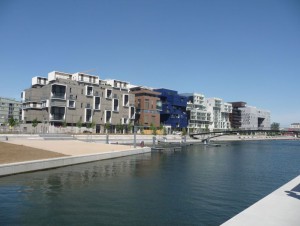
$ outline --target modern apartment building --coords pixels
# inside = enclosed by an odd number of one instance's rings
[[[58,127],[64,125],[74,127],[79,123],[85,126],[95,123],[96,133],[104,132],[106,124],[109,124],[113,130],[114,126],[120,124],[127,125],[135,120],[134,94],[130,93],[127,82],[116,80],[101,80],[98,76],[81,73],[72,74],[63,72],[54,71],[49,73],[47,78],[43,77],[36,77],[32,78],[32,84],[31,88],[24,90],[21,95],[23,104],[22,109],[22,120],[26,123],[32,123],[35,119],[49,126],[51,133],[51,127]]]
[[[8,119],[13,117],[16,120],[20,121],[20,117],[21,103],[20,101],[16,101],[15,99],[0,97],[0,125],[5,125],[8,123]]]
[[[211,123],[209,126],[210,131],[212,131],[227,130],[231,128],[229,117],[229,114],[232,113],[232,104],[223,102],[223,100],[219,98],[208,98],[205,100],[207,111],[211,113]]]
[[[187,98],[187,106],[186,110],[187,110],[188,123],[187,130],[188,128],[188,133],[196,133],[203,132],[209,129],[209,127],[212,123],[211,119],[211,112],[207,111],[205,100],[205,98],[203,94],[195,93],[184,93],[179,95],[186,96]]]
[[[159,97],[162,103],[162,109],[160,112],[160,122],[165,126],[170,126],[172,130],[182,130],[182,129],[187,127],[187,115],[186,111],[187,103],[187,98],[188,97],[179,95],[177,91],[162,88],[158,89],[153,90],[160,93]]]
[[[290,126],[291,129],[300,130],[300,123],[292,123]]]
[[[254,129],[252,130],[263,129],[269,129],[270,127],[270,112],[268,111],[256,108],[256,107],[249,106],[248,107],[246,102],[231,102],[233,109],[230,119],[232,128],[236,128],[249,130]]]
[[[135,124],[141,126],[145,127],[143,128],[148,128],[152,125],[156,127],[160,127],[160,111],[162,110],[162,106],[161,101],[159,97],[160,93],[146,88],[140,87],[133,87],[135,88],[131,88],[131,93],[135,94],[135,105],[136,111]]]

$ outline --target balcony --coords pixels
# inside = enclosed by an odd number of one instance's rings
[[[61,121],[65,120],[65,114],[66,110],[65,107],[60,107],[54,106],[56,107],[51,107],[50,112],[50,121]]]
[[[66,86],[63,85],[53,84],[51,88],[51,98],[54,99],[59,99],[66,100]]]
[[[65,117],[64,116],[66,115],[62,114],[54,114],[56,115],[51,115],[50,117],[50,121],[63,121]]]

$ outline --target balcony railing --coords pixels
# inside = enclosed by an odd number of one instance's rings
[[[65,99],[65,93],[53,93],[52,96],[52,98]]]
[[[52,115],[50,116],[50,120],[60,121],[64,120],[64,115],[62,114],[55,114],[57,115]]]

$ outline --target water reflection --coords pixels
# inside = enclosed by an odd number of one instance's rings
[[[239,212],[260,198],[300,173],[299,162],[300,154],[298,147],[299,143],[288,146],[286,142],[234,142],[218,147],[192,146],[182,151],[146,154],[108,160],[45,171],[0,178],[0,225],[59,225],[63,224],[76,225],[170,225],[218,225]]]

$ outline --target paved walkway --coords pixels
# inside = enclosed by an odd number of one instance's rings
[[[15,139],[13,140],[7,141],[8,143],[22,145],[54,152],[60,153],[66,155],[75,156],[91,154],[97,153],[110,152],[120,151],[132,149],[133,147],[126,145],[117,145],[98,143],[78,141],[79,140],[39,140],[19,139]]]
[[[284,226],[282,225],[291,226],[300,226],[300,175],[294,179],[281,187],[269,195],[259,201],[240,213],[223,224],[221,226],[241,226],[239,225],[248,226]]]

